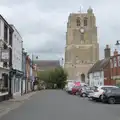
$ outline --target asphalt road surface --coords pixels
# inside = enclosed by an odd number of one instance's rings
[[[8,113],[7,115],[3,116],[0,120],[120,120],[120,106],[119,104],[113,105],[105,104],[89,101],[85,98],[80,98],[80,97],[67,94],[65,91],[59,90],[44,90],[46,91],[41,91],[34,95],[30,100],[26,101],[23,105],[16,109]]]

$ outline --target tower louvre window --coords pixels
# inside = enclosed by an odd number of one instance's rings
[[[76,21],[77,26],[80,26],[80,18],[77,18]]]
[[[84,26],[88,26],[87,25],[88,20],[86,16],[84,19]]]

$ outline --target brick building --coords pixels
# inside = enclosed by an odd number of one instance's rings
[[[26,59],[26,81],[27,79],[26,86],[27,92],[30,92],[31,91],[31,87],[30,74],[31,65],[31,61],[29,56],[27,56]]]
[[[118,54],[117,50],[115,50],[113,56],[110,55],[111,52],[109,47],[107,44],[106,47],[104,50],[105,58],[96,62],[89,71],[88,73],[89,81],[90,85],[96,85],[94,86],[105,85],[116,85],[120,84],[120,54]]]
[[[115,49],[114,54],[110,59],[110,72],[111,78],[115,83],[116,85],[120,85],[120,53],[119,55],[117,49],[116,51]]]

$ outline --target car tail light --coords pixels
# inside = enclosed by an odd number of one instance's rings
[[[103,90],[102,94],[106,93],[104,92]]]

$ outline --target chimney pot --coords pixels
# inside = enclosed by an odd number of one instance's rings
[[[118,54],[118,52],[115,48],[114,55],[115,56],[119,55]]]
[[[109,58],[111,56],[110,52],[111,52],[109,45],[106,45],[106,48],[104,50],[104,54],[105,58]]]
[[[109,45],[106,45],[106,48],[109,48]]]

